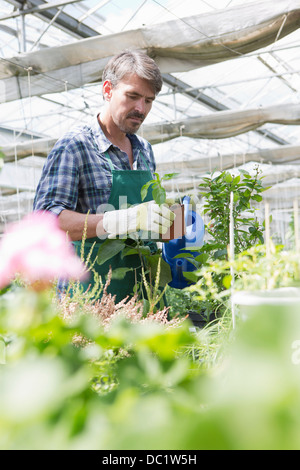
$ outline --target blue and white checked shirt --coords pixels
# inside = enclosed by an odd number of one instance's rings
[[[65,209],[83,213],[96,214],[99,206],[108,202],[110,196],[112,181],[111,170],[104,152],[108,152],[115,169],[120,170],[130,170],[128,156],[106,138],[98,122],[97,117],[93,117],[89,124],[74,128],[66,134],[57,142],[46,160],[37,189],[34,201],[33,210],[48,210],[58,216]],[[128,135],[132,145],[134,162],[133,170],[148,170],[140,154],[140,150],[149,167],[150,171],[154,174],[156,167],[152,147],[146,140],[134,135]]]

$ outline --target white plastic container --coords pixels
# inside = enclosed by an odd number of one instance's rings
[[[234,293],[232,297],[232,304],[235,310],[235,314],[243,319],[247,318],[252,312],[264,306],[272,307],[293,305],[294,306],[299,306],[299,314],[300,312],[300,288],[287,287],[285,288],[280,288],[272,290],[262,291],[243,291]]]

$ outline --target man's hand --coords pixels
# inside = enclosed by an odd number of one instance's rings
[[[167,205],[157,205],[154,201],[150,201],[125,209],[106,212],[103,218],[103,224],[104,230],[109,234],[108,238],[116,238],[117,236],[124,235],[140,231],[150,232],[157,234],[165,234],[172,224],[175,218],[175,214],[169,209]]]

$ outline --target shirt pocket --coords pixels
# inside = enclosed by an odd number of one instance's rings
[[[82,168],[80,179],[80,186],[82,190],[90,190],[92,189],[101,191],[111,189],[112,183],[112,177],[111,172],[103,168],[101,168],[97,165],[89,165]]]

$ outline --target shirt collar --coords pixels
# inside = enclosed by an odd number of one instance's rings
[[[98,115],[97,115],[92,118],[91,122],[91,126],[93,134],[97,142],[100,152],[103,153],[107,151],[112,144],[107,138],[104,133],[98,121]]]

